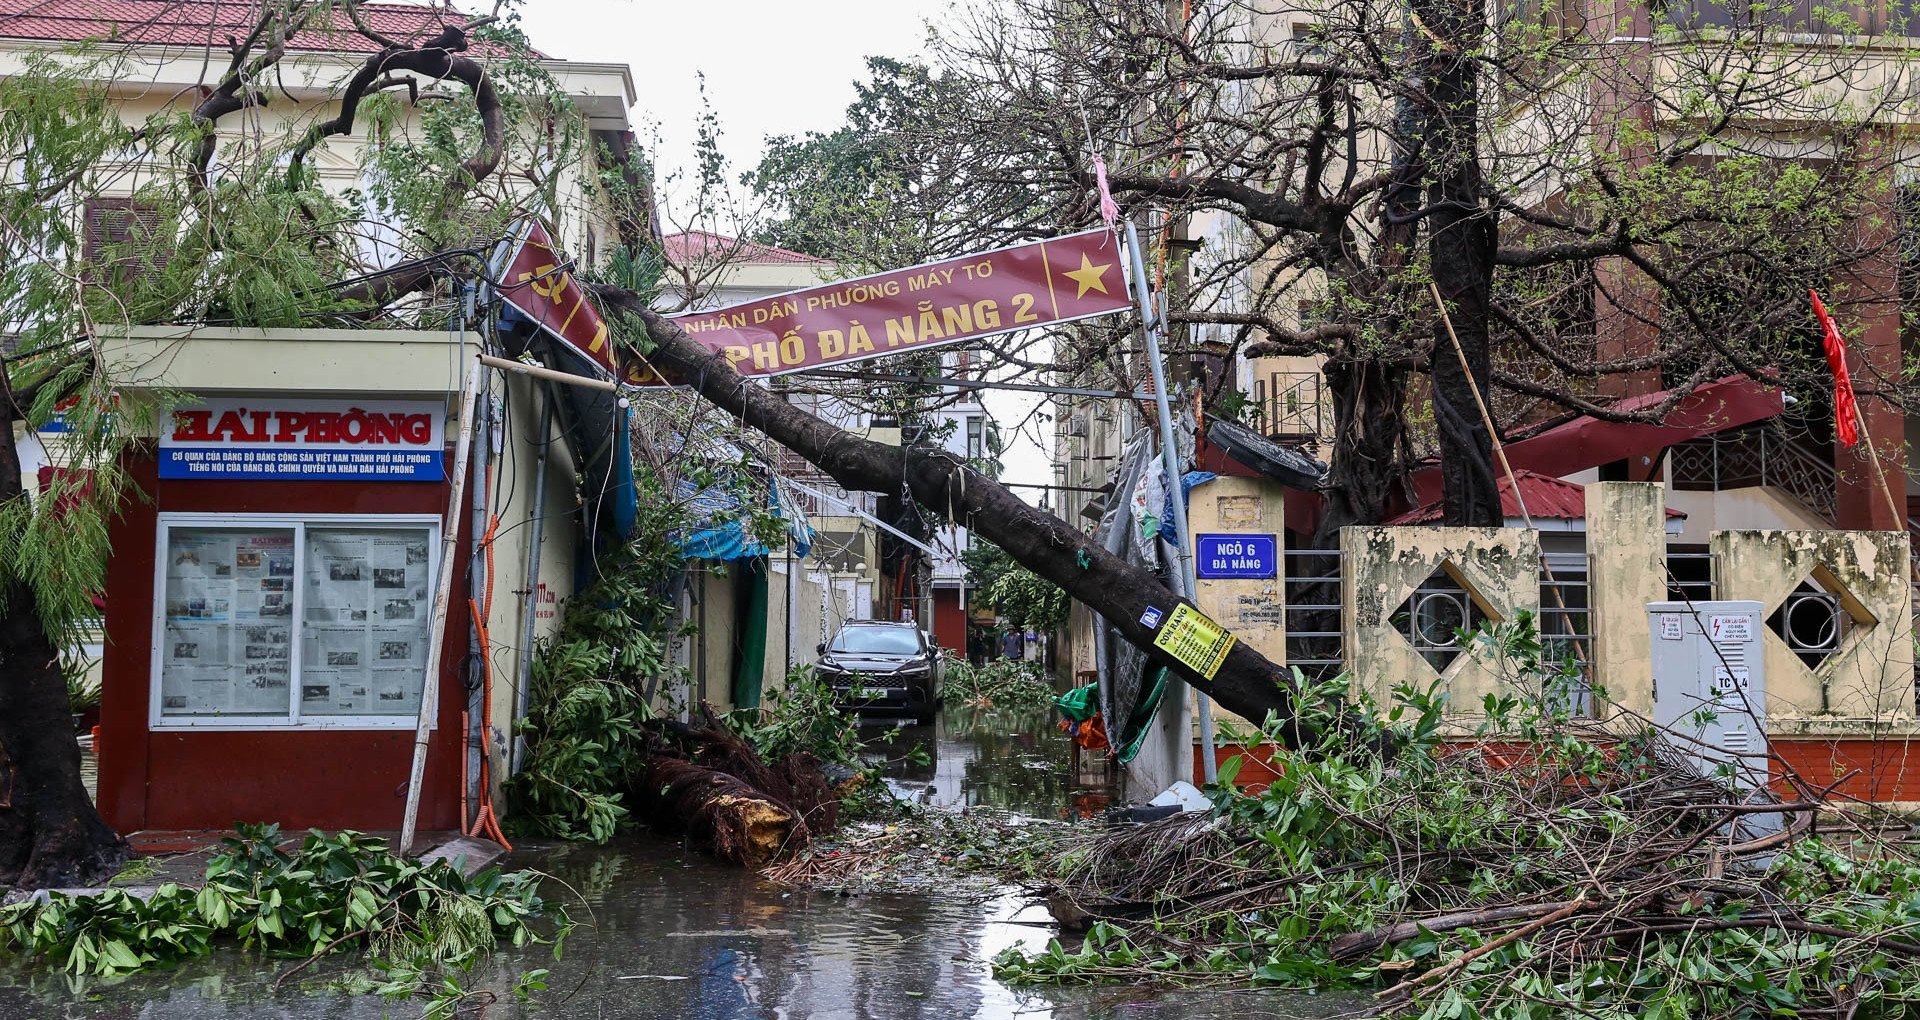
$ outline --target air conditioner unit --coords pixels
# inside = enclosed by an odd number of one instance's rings
[[[1707,777],[1727,781],[1736,791],[1764,795],[1769,777],[1763,645],[1764,607],[1759,601],[1649,602],[1647,606],[1652,646],[1653,720],[1668,744]],[[1773,822],[1779,816],[1748,816]]]

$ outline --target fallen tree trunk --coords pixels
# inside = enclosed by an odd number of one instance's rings
[[[697,765],[669,753],[649,753],[636,790],[636,801],[643,815],[662,830],[684,832],[697,845],[723,859],[754,869],[762,867],[782,854],[808,845],[811,835],[805,821],[787,807],[733,776]]]
[[[859,438],[791,404],[737,374],[723,356],[697,342],[632,291],[602,284],[594,289],[605,305],[641,319],[657,347],[648,355],[655,367],[691,386],[706,399],[816,466],[848,490],[897,493],[906,488],[918,502],[990,539],[1017,562],[1064,589],[1068,595],[1100,613],[1127,640],[1228,709],[1256,722],[1274,713],[1289,726],[1288,739],[1298,747],[1297,721],[1281,668],[1243,642],[1236,642],[1214,677],[1205,678],[1153,645],[1157,627],[1181,601],[1156,576],[1121,560],[1064,521],[1023,501],[1010,490],[945,451],[891,446]]]

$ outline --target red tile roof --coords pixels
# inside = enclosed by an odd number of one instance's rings
[[[1524,469],[1516,469],[1515,473],[1529,516],[1535,520],[1585,520],[1584,486]],[[1436,500],[1385,522],[1389,526],[1434,524],[1444,520],[1443,501]],[[1501,477],[1497,486],[1504,518],[1521,519],[1519,503],[1514,499],[1512,486],[1507,478]],[[1667,518],[1685,518],[1684,512],[1666,508]]]
[[[0,0],[0,37],[53,42],[97,41],[182,47],[226,47],[228,35],[243,38],[257,25],[261,7],[255,0]],[[451,7],[396,3],[361,3],[362,17],[375,31],[398,42],[418,44],[438,34],[445,24],[462,25],[473,18]],[[330,9],[310,20],[307,27],[287,41],[289,51],[375,53],[382,47],[358,33],[343,13]],[[473,53],[498,56],[499,47],[476,45]]]
[[[705,261],[723,261],[735,264],[779,264],[832,265],[829,260],[773,246],[743,240],[707,231],[688,231],[664,236],[663,245],[668,259],[677,265]]]

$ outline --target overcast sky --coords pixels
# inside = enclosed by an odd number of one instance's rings
[[[629,64],[638,96],[633,118],[644,144],[657,129],[656,163],[664,174],[686,166],[692,156],[701,76],[722,130],[722,146],[734,177],[758,163],[767,136],[831,130],[841,124],[868,55],[914,58],[925,55],[926,23],[944,19],[955,0],[698,0],[671,4],[654,0],[534,0],[523,7],[523,23],[534,46],[558,59]],[[1006,457],[1006,480],[1033,483],[1051,482],[1050,425],[1034,417],[1035,395],[1003,392],[989,396],[988,410],[1008,431],[1025,422],[1023,438],[1012,444]],[[1040,489],[1016,489],[1024,498],[1037,503]]]

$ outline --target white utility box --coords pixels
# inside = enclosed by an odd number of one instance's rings
[[[1725,776],[1724,766],[1732,765],[1731,784],[1740,791],[1764,791],[1768,779],[1762,602],[1744,601],[1658,602],[1647,603],[1651,633],[1654,724],[1671,732],[1665,739],[1677,751],[1695,761],[1703,776],[1719,779]]]

